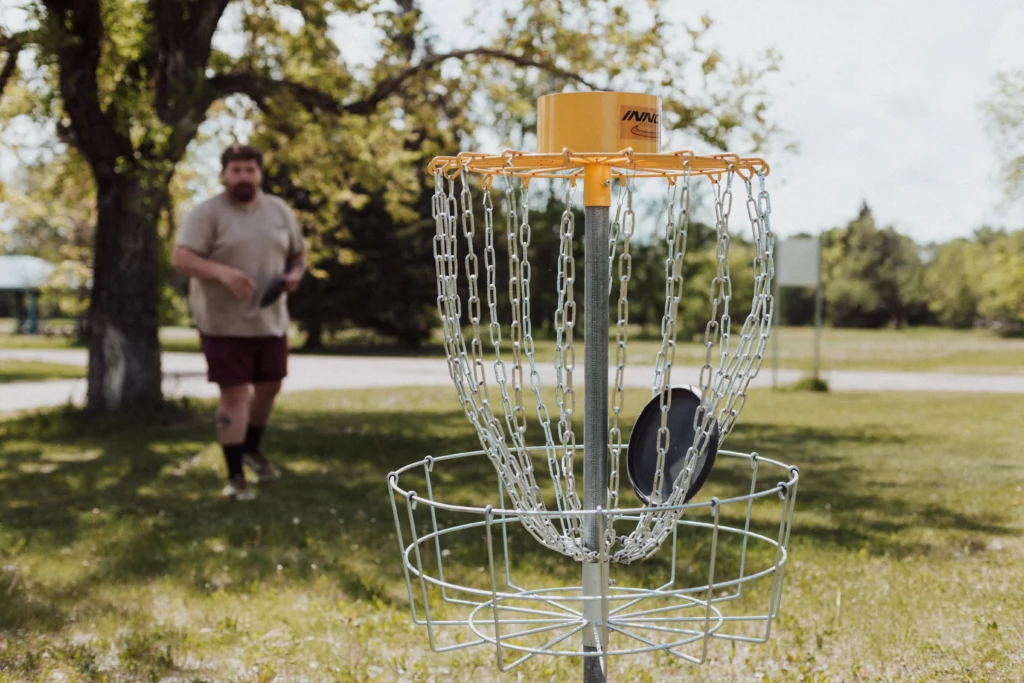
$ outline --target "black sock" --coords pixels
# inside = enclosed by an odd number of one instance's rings
[[[260,451],[261,440],[266,426],[262,426],[248,425],[244,443],[245,451],[251,453],[256,453]]]
[[[244,449],[244,444],[239,443],[237,444],[222,444],[225,459],[227,466],[229,478],[244,476],[243,472],[242,461]]]

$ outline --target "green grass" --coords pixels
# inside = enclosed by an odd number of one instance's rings
[[[86,371],[82,367],[64,364],[29,361],[5,360],[0,359],[0,383],[35,381],[58,379],[78,379],[84,377]]]
[[[827,329],[823,330],[821,367],[823,371],[838,370],[909,371],[985,374],[1024,374],[1024,339],[1004,339],[991,332],[979,330],[950,330],[938,328],[909,328],[904,330],[869,330]],[[419,349],[411,350],[395,345],[394,341],[366,331],[350,330],[330,340],[326,349],[309,353],[372,356],[444,356],[444,349],[439,333]],[[772,333],[779,339],[779,366],[784,369],[811,370],[813,365],[814,329],[785,327]],[[0,333],[0,348],[73,348],[73,342],[67,338],[14,336]],[[199,352],[199,346],[196,331],[185,328],[165,328],[160,332],[164,351]],[[652,365],[660,348],[660,341],[641,336],[634,328],[629,337],[629,363]],[[700,342],[680,342],[676,349],[676,364],[699,365],[704,361],[704,348]],[[548,360],[554,357],[554,340],[538,338],[535,345],[538,356]],[[771,370],[774,356],[774,341],[770,339],[765,353],[764,370]],[[300,348],[304,341],[303,334],[294,331],[289,338],[297,353],[307,353]],[[505,351],[510,350],[507,332],[503,338]],[[579,353],[582,349],[582,337],[578,335]],[[484,331],[485,340],[489,347],[489,335]]]
[[[1006,339],[984,330],[953,330],[938,328],[920,328],[869,330],[825,328],[822,333],[821,350],[821,369],[826,372],[830,370],[873,370],[991,374],[1024,374],[1024,339]],[[445,355],[439,332],[422,348],[412,352],[398,348],[386,339],[366,332],[352,331],[330,341],[327,353],[358,355]],[[778,338],[779,366],[784,369],[796,369],[808,372],[813,369],[815,334],[813,328],[784,327],[771,333]],[[640,334],[639,329],[630,329],[628,350],[630,363],[653,364],[661,346],[660,339]],[[705,359],[705,348],[700,340],[686,341],[680,339],[676,347],[676,363],[684,365],[702,365]],[[553,358],[555,342],[539,336],[535,341],[536,353],[546,359]],[[774,340],[770,339],[765,350],[764,369],[772,368],[775,351]],[[490,348],[489,333],[483,330],[485,347]],[[503,336],[505,351],[509,349],[507,330]],[[578,334],[579,351],[582,347],[582,337]],[[301,343],[301,337],[296,335],[294,342]],[[610,355],[614,359],[614,344]]]
[[[579,660],[537,658],[506,675],[497,674],[491,646],[441,655],[430,653],[425,630],[411,625],[385,480],[387,472],[423,456],[476,448],[478,443],[449,389],[286,394],[267,442],[286,472],[281,482],[263,486],[257,502],[232,504],[218,497],[222,468],[208,402],[115,420],[59,410],[0,423],[0,681],[99,680],[239,681],[578,681]],[[799,465],[802,472],[781,616],[764,646],[712,641],[708,662],[702,668],[650,656],[613,660],[613,681],[1017,681],[1024,664],[1024,563],[1021,444],[1024,396],[770,393],[753,392],[728,446]],[[437,471],[436,482],[456,501],[493,502],[494,473],[485,461]],[[517,543],[517,570],[526,582],[575,580],[577,567],[526,541]],[[700,498],[744,492],[750,466],[721,459]],[[483,545],[452,541],[455,576],[479,582]],[[618,572],[618,578],[649,577],[666,568],[663,558]],[[683,576],[707,548],[682,544]],[[625,409],[634,416],[645,402],[643,392],[630,392]],[[735,561],[734,549],[722,545],[721,571]]]

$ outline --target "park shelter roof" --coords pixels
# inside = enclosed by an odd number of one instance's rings
[[[0,290],[28,290],[41,288],[46,282],[56,266],[38,257],[19,255],[0,255]]]

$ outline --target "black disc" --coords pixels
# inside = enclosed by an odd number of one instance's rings
[[[630,436],[627,460],[627,471],[635,492],[642,501],[650,504],[653,491],[658,455],[658,435],[661,425],[660,396],[655,396],[644,408],[637,419]],[[688,387],[672,387],[671,391],[671,405],[668,411],[666,425],[669,432],[669,446],[665,458],[665,474],[663,482],[662,501],[666,501],[672,492],[673,484],[684,468],[686,452],[695,442],[694,418],[701,403],[700,397]],[[707,447],[703,453],[697,456],[684,502],[689,501],[700,489],[710,473],[718,450],[719,436],[717,422],[712,417],[712,426]]]
[[[268,306],[278,299],[285,290],[286,281],[283,276],[276,276],[267,287],[260,300],[260,307],[264,307]]]

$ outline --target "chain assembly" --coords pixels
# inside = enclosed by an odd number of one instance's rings
[[[432,203],[437,300],[449,372],[462,406],[516,511],[547,512],[544,495],[552,495],[557,514],[520,515],[520,521],[539,542],[580,562],[596,562],[600,554],[613,562],[628,563],[654,554],[675,526],[696,464],[706,453],[716,428],[720,445],[731,430],[746,401],[747,388],[761,368],[775,305],[770,286],[774,271],[770,197],[765,187],[766,163],[727,155],[699,157],[685,151],[671,155],[631,155],[607,161],[620,188],[609,235],[609,298],[614,297],[614,379],[610,387],[607,460],[609,509],[623,508],[619,493],[624,445],[623,417],[628,364],[629,297],[637,219],[633,197],[637,179],[659,177],[666,182],[664,233],[664,304],[651,390],[661,412],[652,500],[636,517],[636,527],[627,535],[617,535],[610,521],[604,529],[604,549],[597,551],[583,547],[582,505],[575,474],[576,455],[584,450],[575,437],[577,284],[575,245],[579,239],[573,207],[581,168],[570,152],[561,158],[544,155],[543,165],[530,169],[526,154],[509,152],[498,162],[479,154],[440,159],[431,164],[435,187]],[[715,210],[714,276],[709,290],[711,313],[703,328],[703,360],[695,388],[700,394],[692,444],[687,444],[683,469],[665,489],[666,463],[672,436],[668,424],[688,239],[692,226],[693,178],[709,178]],[[530,184],[536,176],[562,179],[561,211],[557,226],[558,250],[553,276],[557,299],[553,313],[554,353],[549,362],[537,357],[531,294],[538,286],[550,286],[535,277],[531,260],[535,227],[531,221]],[[737,336],[732,328],[733,299],[729,223],[737,177],[744,187],[754,255],[752,308]],[[508,266],[507,301],[499,301],[494,195],[501,195]],[[533,452],[543,452],[548,478],[542,482],[533,464]],[[558,419],[547,409],[545,386],[552,383]],[[493,190],[489,179],[502,176],[504,190]],[[486,178],[476,199],[471,179]],[[527,401],[535,402],[536,425],[528,414]],[[482,216],[482,244],[477,219]],[[482,338],[486,325],[489,345]]]

